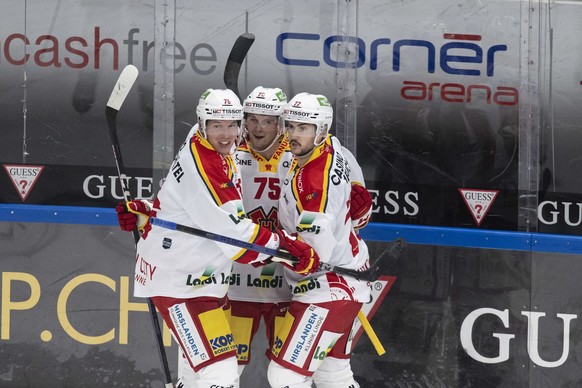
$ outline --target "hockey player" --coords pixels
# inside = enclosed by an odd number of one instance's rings
[[[359,237],[350,221],[351,168],[338,139],[328,134],[333,119],[333,110],[325,96],[301,93],[294,97],[284,109],[285,130],[291,151],[295,156],[292,166],[282,185],[282,191],[278,209],[280,224],[289,233],[295,233],[314,248],[323,262],[351,269],[366,269],[369,264],[367,246]],[[274,388],[309,388],[313,379],[318,388],[354,388],[360,386],[353,378],[349,361],[348,337],[355,318],[363,303],[370,298],[369,283],[331,272],[318,272],[306,277],[299,276],[285,269],[285,275],[293,294],[292,301],[281,328],[277,333],[268,370],[269,383]]]
[[[245,128],[243,132],[243,140],[235,154],[235,160],[241,172],[242,180],[243,204],[248,217],[254,222],[273,231],[278,230],[277,209],[281,184],[290,166],[293,156],[283,135],[283,123],[280,117],[287,102],[286,94],[280,89],[257,86],[242,103],[245,116]],[[231,326],[238,348],[239,372],[251,361],[251,343],[258,330],[261,320],[264,320],[269,347],[273,346],[274,336],[278,323],[282,321],[291,298],[288,285],[284,279],[283,266],[277,262],[258,267],[234,263],[228,295],[231,308],[230,313]]]
[[[298,257],[299,263],[293,269],[304,275],[318,268],[318,258],[309,245],[283,233],[272,233],[269,229],[253,223],[245,214],[239,189],[241,183],[239,174],[231,154],[235,149],[243,113],[238,97],[230,90],[209,89],[201,97],[197,107],[198,125],[189,134],[172,164],[167,177],[151,209],[147,209],[144,202],[133,201],[128,205],[139,212],[140,226],[146,226],[137,247],[134,286],[134,296],[151,298],[187,359],[188,363],[197,374],[195,381],[182,380],[182,387],[238,387],[238,375],[235,341],[223,308],[233,261],[246,264],[260,262],[267,259],[266,255],[169,230],[147,223],[147,214],[167,220],[276,249],[284,249]]]
[[[284,92],[278,88],[266,88],[259,86],[252,91],[243,103],[246,130],[243,130],[243,141],[234,156],[242,177],[243,204],[248,216],[256,223],[274,230],[279,224],[277,218],[277,209],[281,183],[288,172],[293,156],[289,149],[288,142],[283,135],[283,123],[280,116],[287,101]],[[239,375],[251,359],[251,343],[258,330],[262,318],[265,323],[267,339],[270,347],[273,345],[274,333],[285,314],[291,298],[288,285],[284,278],[282,266],[276,263],[269,264],[264,267],[255,267],[234,262],[228,294],[231,307],[229,320],[238,349]],[[364,186],[363,175],[359,166],[352,154],[347,150],[342,148],[353,171],[350,213],[354,227],[360,228],[366,225],[371,213],[372,198]],[[127,212],[123,206],[118,211],[120,226],[125,230],[134,230],[137,221],[136,214]],[[184,380],[184,376],[190,376],[190,380],[196,380],[186,359],[179,355],[178,374]],[[129,205],[133,207],[142,206],[143,201],[133,201]]]
[[[281,89],[258,86],[248,96],[243,103],[243,109],[245,113],[245,129],[243,133],[243,142],[235,154],[235,159],[241,171],[243,194],[243,204],[249,218],[255,222],[273,230],[280,227],[277,217],[281,184],[288,172],[294,156],[290,151],[288,142],[283,133],[284,125],[281,115],[287,102],[286,95]],[[269,347],[273,346],[274,336],[285,315],[292,295],[284,278],[283,266],[277,263],[272,263],[262,267],[256,267],[234,263],[228,295],[231,308],[231,325],[238,348],[239,371],[241,372],[251,359],[251,343],[258,330],[262,318],[264,320]],[[365,226],[371,212],[371,197],[363,185],[363,176],[360,168],[352,154],[345,150],[351,157],[349,161],[354,170],[359,171],[358,182],[353,182],[353,223],[359,227]]]

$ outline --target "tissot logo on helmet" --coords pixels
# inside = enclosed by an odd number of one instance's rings
[[[215,114],[238,114],[242,113],[242,109],[214,109],[212,112]]]
[[[311,114],[309,112],[305,112],[294,110],[289,110],[284,112],[286,113],[284,114],[288,114],[292,116],[307,117]]]
[[[274,109],[278,108],[274,105],[272,104],[261,103],[251,102],[247,102],[246,105],[246,107],[253,108],[258,108],[272,110],[270,109]]]
[[[248,114],[253,114],[277,116],[281,115],[284,107],[287,102],[285,93],[280,88],[266,88],[262,86],[258,86],[247,97],[244,102],[244,112]]]

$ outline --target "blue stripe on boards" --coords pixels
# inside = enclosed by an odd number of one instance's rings
[[[582,254],[582,236],[520,232],[445,227],[423,226],[400,224],[372,223],[359,232],[363,239],[374,241],[391,241],[399,237],[403,238],[410,244],[463,247],[474,248],[524,251],[565,253],[570,254]],[[112,226],[117,226],[117,219],[114,208],[36,205],[0,204],[0,222],[28,222],[78,224]]]

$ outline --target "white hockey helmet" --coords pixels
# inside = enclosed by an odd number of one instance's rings
[[[252,91],[244,101],[243,105],[244,107],[244,113],[248,113],[261,115],[280,116],[283,112],[284,107],[287,103],[287,98],[285,93],[279,88],[267,88],[259,86]]]
[[[281,117],[283,110],[287,103],[287,95],[279,88],[266,88],[262,86],[257,86],[246,98],[243,103],[243,108],[246,118],[248,114],[253,114],[271,116],[277,116],[277,128],[278,126],[277,136],[268,148],[275,144],[279,136],[283,134],[284,130],[284,123]],[[246,128],[243,127],[243,138],[247,138]],[[248,145],[252,147],[249,141]]]
[[[234,120],[239,122],[239,136],[241,124],[244,115],[242,106],[239,99],[233,91],[229,89],[207,89],[201,96],[196,110],[199,126],[199,130],[202,136],[206,139],[206,122],[209,120]]]
[[[285,121],[292,121],[316,125],[316,139],[322,134],[324,134],[323,139],[328,135],[333,119],[333,109],[327,98],[323,95],[307,93],[299,93],[291,99],[284,109],[282,116]],[[313,141],[316,146],[321,144],[323,140],[317,142]]]

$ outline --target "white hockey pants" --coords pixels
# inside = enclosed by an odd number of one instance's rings
[[[340,359],[327,356],[323,361],[319,367],[315,372],[313,376],[313,380],[317,388],[359,388],[360,386],[354,379],[350,364],[350,359]]]
[[[198,373],[194,371],[187,360],[180,351],[178,363],[178,375],[177,388],[239,388],[239,379],[237,361],[235,357],[231,357],[214,363],[202,368]]]

